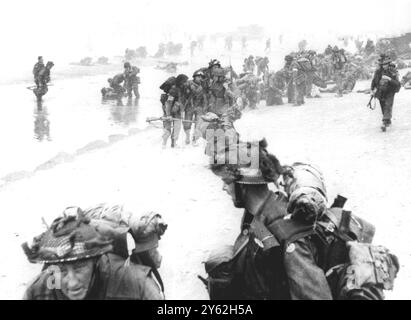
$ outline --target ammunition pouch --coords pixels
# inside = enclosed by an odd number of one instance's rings
[[[395,278],[399,270],[399,265],[398,258],[383,247],[370,244],[354,242],[347,242],[347,246],[349,254],[348,263],[341,265],[335,267],[327,273],[327,279],[333,291],[334,299],[365,300],[384,300],[383,290],[392,290]]]

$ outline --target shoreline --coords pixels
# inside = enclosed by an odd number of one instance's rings
[[[52,80],[56,80],[77,78],[85,76],[95,76],[107,74],[113,75],[116,73],[122,72],[123,68],[123,61],[118,61],[119,57],[115,57],[108,64],[95,64],[88,66],[83,66],[74,62],[62,65],[61,69],[56,68],[56,66],[52,69],[51,76]],[[153,67],[160,63],[176,62],[182,64],[188,60],[183,57],[177,56],[175,57],[165,57],[160,59],[149,57],[145,59],[135,59],[130,62],[140,67]],[[23,76],[13,79],[0,79],[0,85],[3,86],[10,85],[33,84],[33,77],[31,71]]]

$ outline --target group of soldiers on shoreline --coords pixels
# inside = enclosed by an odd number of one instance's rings
[[[130,62],[124,62],[124,72],[117,74],[113,77],[108,79],[109,87],[101,88],[102,97],[103,101],[108,100],[117,100],[117,105],[121,106],[123,105],[122,100],[124,96],[128,97],[127,105],[132,106],[133,92],[135,98],[134,105],[137,106],[139,102],[140,96],[139,90],[140,78],[138,75],[140,72],[139,68],[130,64]]]
[[[335,92],[337,97],[341,97],[347,93],[352,92],[358,79],[371,77],[368,71],[366,72],[349,59],[352,57],[341,48],[328,46],[326,50],[327,54],[321,55],[312,50],[298,52],[286,55],[284,67],[276,72],[269,70],[269,57],[256,57],[250,56],[244,59],[243,72],[237,75],[232,66],[222,67],[221,63],[215,59],[211,60],[208,66],[195,71],[190,81],[186,74],[180,74],[175,77],[170,77],[159,87],[163,92],[160,98],[164,117],[152,119],[163,121],[163,148],[167,146],[168,139],[171,138],[171,147],[175,147],[182,125],[186,136],[185,143],[195,145],[199,136],[198,129],[204,121],[205,115],[209,112],[221,117],[230,111],[240,113],[245,108],[255,109],[261,100],[265,100],[267,106],[283,105],[283,96],[287,97],[288,103],[298,106],[305,104],[305,97],[310,98],[320,97],[319,92]],[[392,112],[392,99],[388,99],[387,103],[382,102],[382,108],[384,116],[384,123],[389,125]],[[392,65],[392,61],[383,54],[378,61],[379,66],[391,64],[390,70],[394,72],[392,80],[394,86],[399,77]],[[373,84],[377,81],[378,85],[372,85],[373,94],[377,92],[375,88],[379,86],[379,81],[374,79]],[[334,87],[326,89],[329,81],[335,81]],[[194,124],[194,134],[190,133]]]
[[[379,100],[383,116],[383,124],[381,128],[384,132],[391,124],[393,97],[399,90],[401,85],[396,67],[392,58],[388,55],[383,53],[377,58],[367,51],[355,55],[348,53],[344,49],[329,45],[322,53],[318,54],[313,50],[302,50],[286,55],[284,67],[278,71],[270,71],[268,57],[255,57],[251,55],[244,59],[243,72],[238,75],[231,66],[225,68],[215,59],[210,62],[209,66],[196,71],[193,75],[193,80],[189,81],[187,76],[183,74],[169,78],[161,88],[164,92],[161,98],[165,120],[164,124],[163,147],[167,145],[167,140],[171,135],[171,144],[173,148],[178,138],[181,125],[179,119],[183,119],[184,130],[186,134],[186,144],[190,144],[190,133],[192,125],[196,124],[192,140],[194,144],[198,138],[197,128],[201,125],[203,116],[208,112],[212,112],[220,117],[229,110],[235,110],[239,112],[245,108],[255,109],[261,100],[266,100],[266,106],[283,105],[283,96],[287,97],[287,102],[299,107],[305,103],[305,98],[319,98],[321,93],[335,93],[338,98],[354,90],[357,80],[372,80],[371,89],[366,91]],[[404,86],[410,82],[406,74],[402,81]],[[383,76],[380,74],[382,69],[387,69]],[[173,87],[172,93],[170,98],[169,90]],[[374,73],[375,63],[377,67]],[[335,83],[330,87],[326,86]]]

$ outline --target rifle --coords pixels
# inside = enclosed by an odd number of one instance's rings
[[[207,289],[208,287],[208,283],[207,279],[203,278],[201,275],[197,275],[198,279],[206,286]]]
[[[146,122],[151,123],[149,122],[156,121],[170,121],[179,120],[183,122],[196,123],[196,121],[180,119],[181,118],[168,118],[163,116],[161,117],[148,117],[146,118]]]
[[[33,86],[25,87],[30,90],[35,90],[33,89],[37,88],[37,85],[31,85]],[[48,86],[53,86],[53,84],[45,84]]]
[[[371,103],[373,99],[375,99],[374,95],[371,95],[370,99],[367,105],[367,107],[371,109],[372,110],[374,110],[376,107],[376,103],[374,100],[374,105],[373,107]]]

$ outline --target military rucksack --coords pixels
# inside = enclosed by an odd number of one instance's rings
[[[169,77],[159,88],[165,92],[166,93],[168,93],[172,87],[172,86],[176,84],[176,78],[172,76],[173,77]]]
[[[297,67],[302,71],[306,72],[313,71],[313,67],[311,61],[309,59],[302,57],[296,60],[297,63]]]
[[[384,298],[383,290],[391,290],[399,268],[398,258],[390,252],[385,247],[373,245],[372,241],[375,233],[375,226],[341,208],[330,208],[323,217],[312,226],[307,225],[291,219],[287,220],[278,220],[267,228],[275,234],[284,249],[299,239],[310,237],[315,244],[319,253],[317,258],[319,265],[323,270],[327,279],[334,299],[357,299],[380,300]]]

